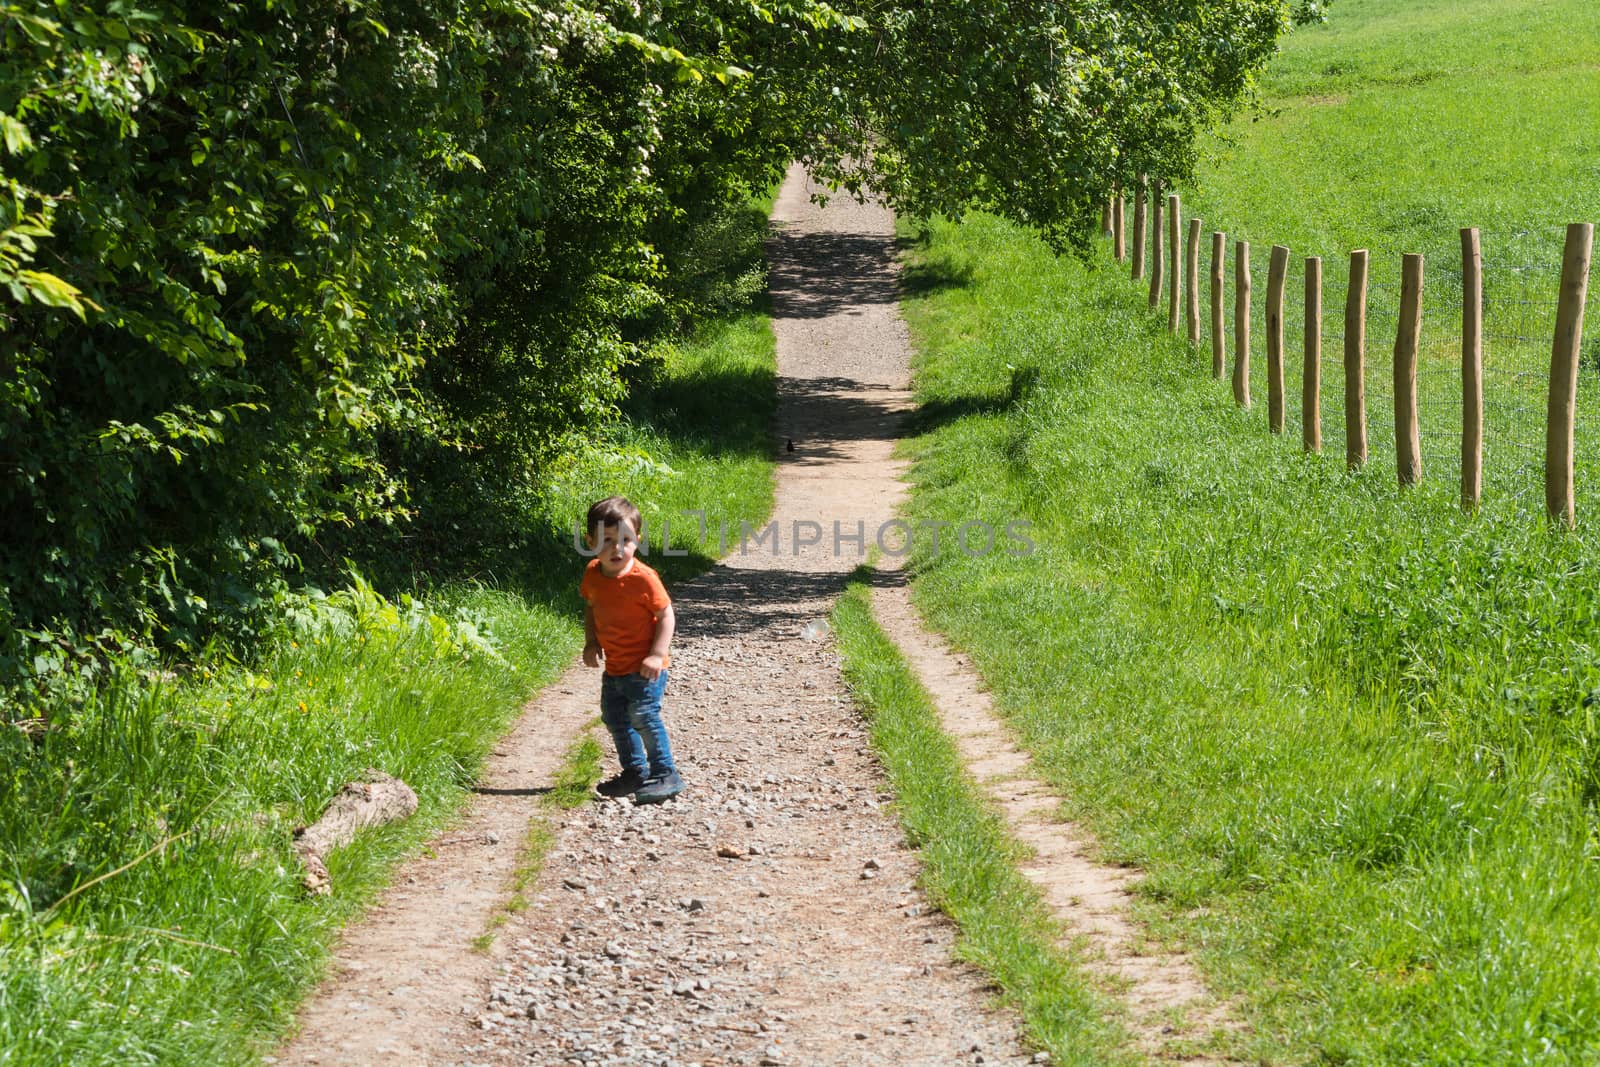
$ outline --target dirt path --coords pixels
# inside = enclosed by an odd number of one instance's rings
[[[675,591],[679,624],[667,701],[669,729],[690,791],[658,808],[603,801],[572,813],[558,834],[530,909],[501,928],[492,957],[470,952],[495,896],[531,806],[525,797],[484,796],[457,837],[461,852],[440,854],[470,891],[431,865],[403,874],[395,895],[340,950],[345,972],[306,1013],[305,1033],[278,1060],[289,1063],[920,1064],[1032,1063],[1013,1015],[998,1011],[980,974],[952,961],[953,928],[918,894],[916,861],[891,813],[858,716],[847,699],[830,639],[807,637],[807,624],[822,620],[902,491],[892,443],[906,409],[909,343],[900,317],[892,218],[883,209],[836,201],[824,212],[810,203],[804,175],[795,171],[779,195],[770,252],[780,380],[775,551],[770,537],[741,553],[734,530],[726,563]],[[599,682],[580,670],[536,703],[504,750],[516,769],[490,773],[489,791],[543,785]],[[516,813],[488,847],[485,810],[509,799]]]
[[[575,813],[550,856],[538,901],[508,937],[515,948],[479,1019],[480,1039],[461,1050],[474,1063],[725,1064],[931,1064],[1028,1062],[1014,1019],[993,1010],[981,977],[951,961],[952,928],[928,909],[915,887],[916,864],[893,817],[881,809],[883,783],[843,687],[831,641],[807,639],[806,625],[824,619],[860,556],[853,542],[834,552],[833,533],[871,532],[891,514],[900,490],[891,446],[905,409],[908,341],[898,311],[892,221],[886,211],[837,203],[821,213],[797,171],[779,195],[770,250],[780,381],[776,541],[732,550],[724,564],[680,590],[668,721],[690,792],[658,808],[604,802]],[[817,530],[821,544],[796,546]]]
[[[1235,1061],[1213,1051],[1213,1040],[1238,1027],[1227,1006],[1214,997],[1188,957],[1152,942],[1132,915],[1132,890],[1139,872],[1095,861],[1096,841],[1080,829],[1055,817],[1061,799],[1039,778],[1028,755],[1021,750],[996,712],[975,671],[937,634],[925,629],[903,584],[882,583],[873,589],[874,614],[933,698],[946,733],[952,737],[969,771],[1006,821],[1010,833],[1034,852],[1023,873],[1039,887],[1050,907],[1069,933],[1087,938],[1095,953],[1095,965],[1121,993],[1127,1011],[1123,1020],[1141,1053],[1166,1062],[1221,1064]]]
[[[454,828],[431,844],[429,854],[406,863],[366,918],[346,929],[335,952],[329,978],[300,1012],[298,1035],[265,1062],[283,1065],[391,1063],[412,1064],[452,1062],[457,1042],[447,1031],[478,1005],[495,969],[492,957],[473,950],[472,940],[485,929],[495,908],[502,904],[536,797],[548,787],[570,741],[595,714],[591,673],[580,667],[566,672],[495,747],[471,805]]]
[[[728,531],[730,554],[716,569],[675,591],[679,624],[666,707],[675,750],[690,791],[656,808],[601,801],[566,815],[527,910],[501,927],[489,954],[472,951],[504,889],[535,796],[594,707],[597,675],[576,667],[539,698],[500,747],[469,817],[425,859],[408,867],[370,920],[351,930],[340,948],[338,974],[303,1014],[303,1033],[275,1061],[294,1064],[948,1064],[1045,1062],[1023,1046],[1015,1015],[999,1011],[981,974],[953,961],[954,929],[920,897],[915,857],[883,802],[889,797],[841,678],[831,639],[818,626],[905,491],[893,443],[909,406],[909,342],[901,317],[892,219],[885,210],[836,201],[824,212],[811,204],[804,174],[794,170],[780,193],[769,251],[779,370],[778,478],[774,523],[760,540]],[[1184,959],[1151,951],[1128,914],[1128,874],[1094,865],[1084,839],[1050,818],[1056,804],[996,719],[973,674],[922,628],[901,586],[878,590],[874,608],[932,692],[971,769],[1037,859],[1029,870],[1068,927],[1099,945],[1110,983],[1127,988],[1130,1024],[1146,1054],[1197,1060],[1183,1047],[1224,1020]]]

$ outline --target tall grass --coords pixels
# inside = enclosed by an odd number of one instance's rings
[[[575,645],[570,625],[551,611],[503,593],[482,589],[457,595],[461,620],[387,604],[368,593],[313,612],[253,669],[203,669],[194,680],[166,683],[125,676],[37,744],[11,729],[0,730],[0,759],[9,789],[0,829],[7,901],[0,905],[0,1045],[11,1063],[234,1063],[285,1018],[297,992],[319,974],[327,936],[369,896],[389,864],[438,826],[468,785],[486,749],[528,691],[548,679]],[[423,808],[416,820],[365,834],[329,864],[337,893],[327,901],[306,898],[288,831],[316,818],[329,796],[371,766],[398,775],[417,791]],[[142,856],[143,860],[91,887],[88,883]]]
[[[244,664],[217,655],[172,673],[129,669],[37,738],[0,722],[0,1064],[248,1064],[271,1045],[323,968],[331,938],[370,899],[396,861],[417,850],[462,804],[488,750],[530,694],[570,663],[581,642],[576,582],[584,562],[562,535],[595,497],[627,492],[653,517],[699,508],[732,521],[762,519],[771,507],[771,453],[765,416],[775,404],[772,336],[759,300],[747,292],[743,305],[664,354],[652,379],[637,384],[632,407],[601,436],[579,444],[528,525],[515,580],[500,586],[457,583],[387,600],[359,580],[345,590],[287,608],[280,634]],[[335,892],[325,899],[306,896],[289,842],[292,827],[315,819],[340,786],[369,768],[397,775],[417,790],[422,807],[411,820],[365,833],[327,860]],[[714,549],[691,521],[673,525],[673,544],[687,556],[651,559],[672,579],[704,567]],[[706,403],[744,414],[696,427]],[[744,228],[759,261],[760,226]]]

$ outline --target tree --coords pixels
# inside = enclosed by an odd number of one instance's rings
[[[426,521],[469,506],[480,489],[514,510],[538,491],[540,466],[565,435],[606,415],[649,340],[695,314],[682,286],[700,226],[799,157],[849,192],[875,191],[909,214],[988,209],[1036,226],[1060,246],[1087,235],[1093,205],[1140,170],[1181,178],[1192,168],[1195,133],[1237,107],[1291,16],[1286,0],[1080,0],[1071,4],[982,1],[646,0],[589,5],[522,0],[286,0],[270,5],[169,0],[7,0],[0,11],[0,673],[10,679],[59,670],[95,634],[190,644],[226,625],[248,632],[307,546],[341,528]]]

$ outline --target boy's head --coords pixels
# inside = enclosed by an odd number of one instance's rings
[[[586,520],[586,532],[588,546],[595,551],[602,572],[613,578],[626,571],[632,562],[637,549],[637,537],[641,522],[640,511],[626,497],[614,496],[596,502],[589,508]]]

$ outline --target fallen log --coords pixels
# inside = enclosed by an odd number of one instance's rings
[[[418,800],[413,790],[403,781],[378,771],[368,770],[365,781],[346,783],[332,800],[316,823],[294,830],[294,846],[306,870],[302,883],[309,893],[321,895],[331,892],[331,879],[323,858],[330,850],[352,842],[360,830],[408,817],[418,809]]]

